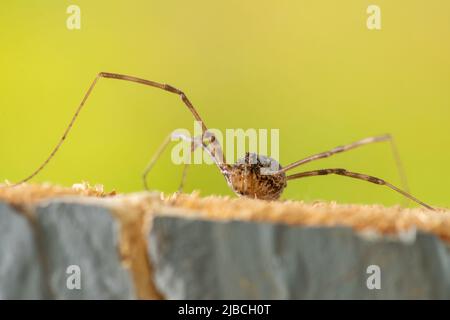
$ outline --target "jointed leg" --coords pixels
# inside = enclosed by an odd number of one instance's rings
[[[150,171],[153,167],[156,162],[162,154],[168,145],[171,141],[171,135],[168,135],[160,146],[147,165],[142,175],[143,185],[144,183],[144,189],[149,190],[147,182],[147,177]]]
[[[336,154],[354,149],[358,147],[378,142],[389,141],[391,145],[393,155],[395,159],[398,172],[401,180],[401,184],[404,189],[409,192],[408,184],[398,152],[393,138],[389,133],[384,135],[378,136],[365,138],[349,144],[343,146],[339,146],[327,151],[313,155],[290,164],[284,167],[279,171],[285,172],[294,168],[301,165],[317,160],[329,157]]]
[[[172,140],[176,140],[180,139],[191,143],[190,153],[194,152],[198,147],[202,147],[209,155],[217,166],[221,171],[225,170],[225,166],[221,163],[217,153],[214,151],[218,151],[222,152],[221,147],[215,139],[212,143],[216,143],[218,145],[213,146],[213,150],[211,152],[203,139],[209,139],[212,134],[208,130],[203,136],[199,136],[192,138],[183,134],[174,132],[167,136],[156,152],[151,159],[143,172],[142,177],[145,189],[149,190],[147,182],[147,177],[150,171],[153,167],[156,162],[160,157],[167,147]],[[184,166],[182,176],[178,190],[178,192],[181,192],[183,188],[187,170],[189,163],[185,163]]]
[[[169,85],[139,78],[131,76],[113,73],[101,72],[96,76],[75,112],[70,122],[59,141],[48,157],[34,172],[24,179],[14,185],[18,185],[28,181],[38,174],[49,162],[54,156],[59,149],[66,138],[84,105],[94,88],[97,82],[101,78],[106,78],[115,79],[133,82],[157,88],[179,95],[184,103],[191,112],[197,121],[201,122],[203,134],[208,130],[197,111],[184,93],[180,90]],[[214,142],[214,136],[211,136],[211,142]]]
[[[287,180],[291,180],[296,179],[307,177],[323,175],[335,174],[367,181],[376,184],[380,185],[384,185],[390,188],[406,197],[427,208],[431,210],[435,209],[431,207],[413,196],[407,192],[400,189],[386,181],[382,179],[375,177],[363,174],[351,172],[344,169],[338,168],[332,168],[330,169],[323,169],[305,172],[295,174],[287,176]]]
[[[285,172],[292,169],[296,167],[307,163],[313,161],[329,157],[338,153],[344,152],[361,146],[373,143],[390,140],[392,141],[391,135],[387,134],[385,135],[365,138],[349,144],[343,146],[339,146],[327,151],[316,154],[297,161],[290,164],[284,167],[281,171]]]

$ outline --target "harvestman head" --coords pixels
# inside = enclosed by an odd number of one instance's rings
[[[113,73],[101,72],[96,77],[86,93],[61,138],[46,160],[30,175],[15,185],[21,184],[28,181],[38,174],[51,160],[64,142],[74,123],[100,77],[134,82],[161,89],[179,96],[197,121],[201,122],[202,130],[202,135],[194,138],[175,133],[169,135],[151,160],[144,172],[143,177],[144,184],[147,190],[146,177],[153,166],[170,141],[173,136],[191,143],[191,152],[200,147],[206,151],[225,178],[231,188],[237,195],[266,200],[275,200],[279,198],[287,185],[286,181],[308,177],[334,174],[361,180],[376,184],[385,186],[397,192],[423,206],[431,210],[435,210],[407,192],[382,179],[364,174],[352,172],[341,168],[329,168],[297,173],[290,175],[285,174],[291,170],[309,162],[321,159],[365,145],[383,141],[390,141],[397,160],[397,164],[401,169],[392,136],[384,135],[366,138],[347,145],[337,147],[330,150],[307,157],[283,167],[271,158],[251,153],[246,153],[245,157],[234,164],[227,164],[220,145],[215,136],[207,128],[204,122],[186,95],[178,89],[172,86],[131,76]],[[186,172],[185,165],[180,190],[182,187]]]

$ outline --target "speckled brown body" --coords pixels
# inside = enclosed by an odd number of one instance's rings
[[[262,173],[260,169],[270,169],[272,162],[277,166],[276,170],[280,170],[281,166],[273,159],[268,157],[255,155],[247,152],[245,158],[238,160],[231,168],[231,173],[228,179],[230,186],[237,195],[266,200],[275,200],[279,198],[287,184],[286,176],[284,172],[271,175]]]

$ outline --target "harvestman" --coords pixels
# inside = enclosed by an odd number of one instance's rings
[[[198,147],[203,148],[209,155],[225,178],[231,189],[238,195],[267,200],[275,200],[279,198],[287,185],[287,181],[307,177],[334,174],[362,180],[376,184],[386,186],[421,205],[431,210],[435,210],[407,192],[382,179],[369,175],[353,172],[340,168],[329,168],[297,173],[286,176],[286,172],[309,162],[321,159],[365,145],[383,141],[390,141],[394,147],[392,136],[384,135],[366,138],[347,145],[337,147],[333,149],[307,157],[283,167],[270,157],[248,153],[234,164],[227,164],[220,145],[216,138],[207,128],[202,119],[186,95],[178,89],[169,85],[121,74],[100,72],[90,86],[61,138],[46,160],[29,176],[16,184],[16,186],[31,179],[39,173],[51,160],[62,145],[90,94],[100,78],[108,78],[133,82],[161,89],[179,95],[184,103],[194,116],[195,120],[200,122],[202,129],[202,135],[193,138],[175,133],[167,137],[145,170],[143,175],[144,185],[147,190],[146,178],[149,172],[170,141],[171,136],[191,142],[191,153]],[[186,166],[184,167],[182,181],[180,185],[181,190],[185,176]]]

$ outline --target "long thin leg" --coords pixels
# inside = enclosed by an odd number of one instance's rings
[[[162,154],[168,145],[171,141],[171,135],[168,135],[155,153],[147,165],[143,172],[142,177],[143,182],[145,190],[149,190],[147,182],[147,177],[149,173],[153,167],[156,162]]]
[[[380,136],[368,137],[357,141],[343,146],[339,146],[327,151],[313,155],[292,163],[282,168],[279,172],[285,172],[299,166],[307,163],[313,161],[329,157],[336,154],[354,149],[358,147],[373,143],[385,141],[389,141],[391,145],[392,152],[394,157],[399,175],[401,180],[401,184],[404,189],[409,192],[409,190],[406,175],[403,168],[397,148],[393,138],[390,134],[386,134]]]
[[[349,144],[341,146],[336,147],[330,150],[316,154],[294,162],[284,167],[281,171],[285,172],[301,165],[317,160],[329,157],[338,153],[348,151],[361,146],[378,142],[384,141],[393,140],[392,136],[389,133],[384,135],[378,136],[365,138]]]
[[[189,163],[185,163],[183,167],[182,175],[180,183],[178,189],[177,193],[182,193],[183,191],[186,178],[188,167],[189,169]]]
[[[28,181],[38,174],[49,162],[54,156],[65,140],[84,105],[94,88],[100,78],[106,78],[115,79],[133,82],[157,88],[179,95],[184,103],[192,113],[195,119],[201,123],[203,134],[208,130],[202,119],[192,104],[184,93],[180,90],[170,85],[156,82],[135,77],[121,74],[104,72],[100,72],[93,81],[81,102],[59,141],[45,161],[31,174],[14,185],[15,186]],[[210,142],[214,142],[215,138],[213,135]],[[215,144],[213,148],[217,148],[217,144]],[[222,162],[226,162],[224,158]]]
[[[204,139],[209,139],[212,134],[208,130],[204,136],[199,136],[192,138],[180,133],[174,132],[167,136],[163,142],[153,156],[147,165],[142,175],[143,183],[146,190],[149,190],[147,182],[147,177],[149,173],[154,166],[156,162],[160,157],[167,147],[172,140],[176,140],[180,139],[191,143],[191,147],[190,152],[194,152],[198,147],[202,147],[206,151],[217,166],[221,170],[222,174],[228,169],[226,165],[221,164],[220,159],[218,154],[213,152],[217,149],[213,146],[213,150],[210,150],[206,144],[204,143]],[[181,181],[179,186],[178,191],[181,192],[183,188],[186,175],[187,168],[189,164],[185,162],[184,166]]]
[[[287,176],[287,180],[291,180],[296,179],[307,177],[324,175],[335,174],[362,180],[370,182],[376,184],[380,185],[384,185],[390,188],[406,197],[427,208],[431,210],[435,210],[435,209],[416,198],[407,192],[400,189],[386,181],[382,179],[364,174],[347,171],[346,169],[338,168],[333,168],[329,169],[322,169],[299,173]]]

